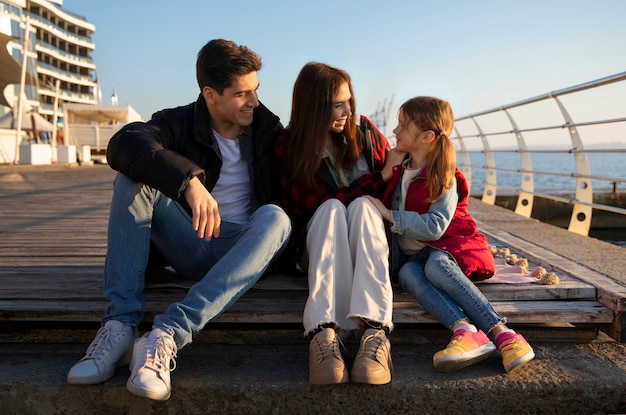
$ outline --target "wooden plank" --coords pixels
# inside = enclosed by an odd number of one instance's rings
[[[597,302],[591,301],[563,301],[501,302],[492,302],[495,309],[512,323],[549,323],[566,322],[574,324],[608,324],[614,320],[614,313]],[[6,321],[100,321],[107,305],[106,301],[76,301],[66,298],[63,302],[39,300],[28,300],[17,303],[0,300],[0,319]],[[263,299],[248,298],[241,299],[214,321],[224,323],[302,323],[303,299],[282,298],[280,301]],[[397,323],[437,323],[437,321],[416,302],[400,302],[394,304],[393,321]],[[155,315],[166,309],[170,302],[161,300],[146,301],[145,321],[151,321]]]
[[[101,265],[105,262],[101,255],[95,256],[63,257],[20,257],[0,258],[0,267],[8,266],[15,267],[21,267],[38,266],[42,268],[48,267],[71,266],[79,267],[83,265]]]
[[[45,263],[50,264],[43,268],[28,266],[10,268],[0,267],[0,279],[3,283],[3,288],[0,292],[0,299],[32,299],[41,297],[41,292],[45,292],[47,297],[63,298],[80,294],[86,299],[97,299],[101,297],[102,277],[102,268],[96,267],[86,268],[84,259],[80,259],[82,267],[71,267],[71,261],[67,259],[61,260],[63,266],[51,266],[54,261],[50,258],[46,258]],[[479,288],[490,301],[513,300],[519,301],[544,300],[571,300],[576,299],[595,300],[595,287],[565,276],[561,284],[550,286],[543,286],[536,284],[478,284]],[[287,296],[298,295],[294,286],[306,294],[306,280],[302,279],[296,282],[293,277],[277,275],[272,275],[270,289],[279,290]],[[193,281],[176,278],[168,281],[170,285],[188,288],[192,285]],[[396,298],[407,300],[412,297],[397,287],[395,291]],[[146,296],[153,295],[161,290],[147,288]],[[268,280],[261,280],[258,284],[258,288],[268,287]],[[32,290],[33,286],[39,287],[39,290]],[[14,279],[13,275],[20,275]]]

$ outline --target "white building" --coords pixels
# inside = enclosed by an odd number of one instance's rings
[[[26,107],[32,108],[52,122],[54,110],[54,102],[57,97],[55,87],[59,80],[59,102],[65,102],[89,104],[98,104],[99,89],[96,68],[91,56],[96,46],[91,39],[96,27],[82,17],[63,9],[63,0],[0,0],[0,32],[15,38],[9,42],[7,50],[18,63],[24,62],[22,53],[25,46],[27,55],[26,67],[35,84],[26,86],[25,93],[28,100]],[[19,83],[4,86],[3,95],[10,108],[14,106],[19,94]],[[8,112],[11,108],[7,109],[5,104],[4,112]]]
[[[54,162],[58,159],[56,146],[58,142],[73,148],[62,150],[68,153],[74,153],[74,148],[89,146],[94,154],[103,155],[110,138],[121,126],[129,122],[141,120],[140,116],[130,105],[102,106],[96,66],[91,57],[96,46],[91,39],[96,27],[83,18],[63,8],[63,0],[0,0],[0,118],[4,122],[0,129],[0,163],[23,162],[23,157],[17,151],[34,151],[34,146],[51,145],[52,149],[42,148]],[[36,129],[24,134],[16,124],[15,119],[29,122],[35,115],[44,123],[49,120],[53,133],[40,140]],[[57,127],[63,127],[60,141],[48,139],[57,131]],[[19,118],[18,102],[24,115]],[[21,102],[17,99],[24,88]],[[33,145],[30,149],[23,149],[24,145]]]

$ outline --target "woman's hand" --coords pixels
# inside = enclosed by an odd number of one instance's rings
[[[398,151],[395,148],[390,150],[387,154],[385,162],[385,166],[381,172],[382,177],[384,181],[388,181],[391,179],[393,172],[393,167],[401,164],[405,157],[407,153]]]

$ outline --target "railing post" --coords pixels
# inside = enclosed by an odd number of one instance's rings
[[[592,211],[592,206],[577,203],[581,202],[593,204],[592,180],[580,176],[583,175],[590,175],[590,169],[587,155],[584,151],[584,146],[576,128],[572,126],[574,123],[567,111],[557,96],[553,96],[566,122],[568,129],[572,145],[572,152],[575,158],[576,179],[575,200],[572,206],[574,206],[568,229],[569,231],[583,235],[588,235],[591,223]]]
[[[495,160],[493,152],[491,151],[489,143],[478,122],[472,117],[474,123],[481,139],[484,151],[485,162],[486,166],[485,171],[485,179],[483,195],[481,200],[485,203],[495,205],[497,186],[497,181]]]
[[[531,217],[534,200],[534,176],[530,152],[528,152],[526,144],[522,134],[508,110],[504,109],[504,111],[508,118],[515,134],[519,151],[521,171],[520,174],[520,185],[521,191],[518,196],[515,212],[526,217]]]
[[[456,127],[453,127],[454,130],[457,136],[460,148],[461,155],[462,159],[462,166],[461,170],[467,181],[469,189],[468,190],[470,195],[471,193],[472,178],[471,161],[470,156],[466,146],[462,137]]]

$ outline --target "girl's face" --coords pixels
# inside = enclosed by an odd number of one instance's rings
[[[350,102],[352,97],[348,83],[345,82],[340,85],[337,93],[334,98],[330,124],[330,131],[337,133],[340,133],[344,130],[348,117],[352,115]]]
[[[393,131],[396,137],[396,149],[403,152],[411,153],[416,151],[422,143],[421,137],[424,135],[425,131],[420,130],[415,123],[410,121],[405,115],[404,111],[400,111],[398,118],[398,124]]]

